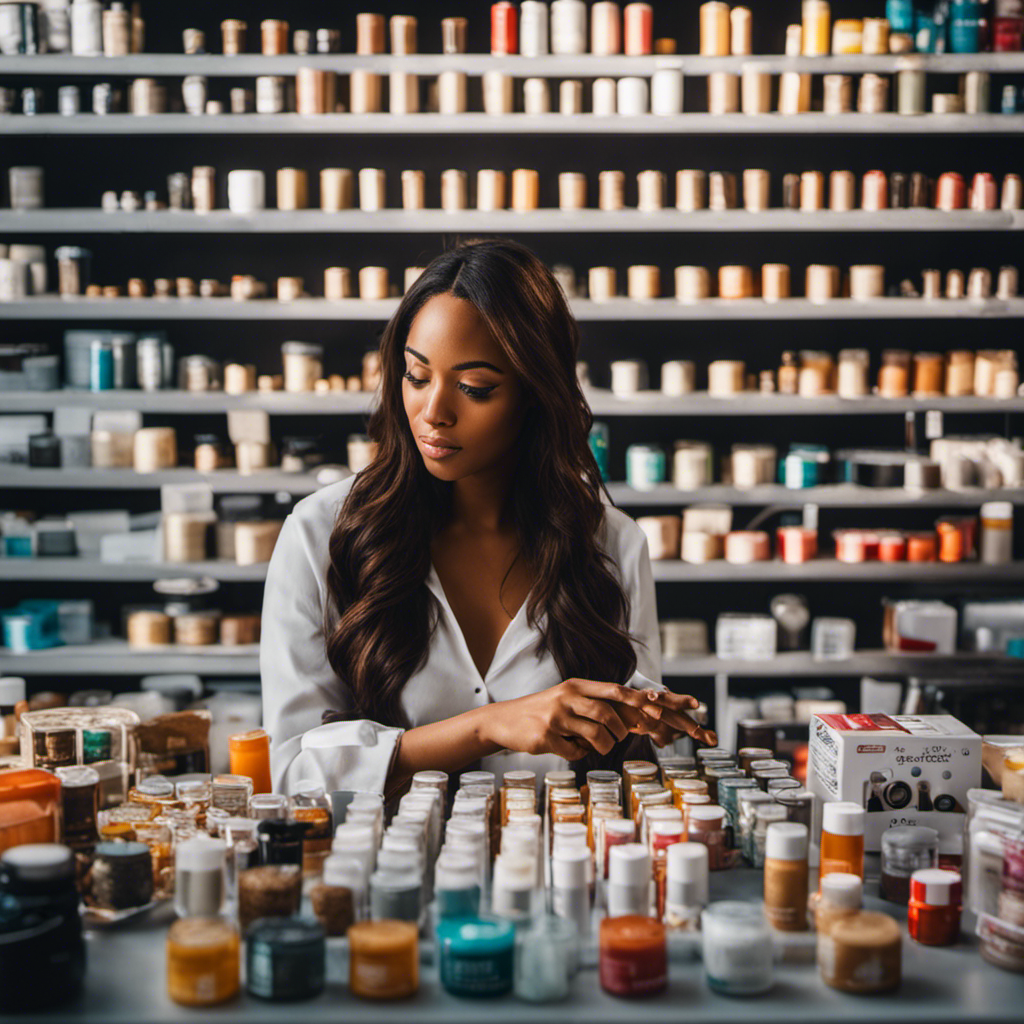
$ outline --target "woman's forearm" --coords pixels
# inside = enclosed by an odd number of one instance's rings
[[[402,734],[395,760],[386,782],[386,791],[389,797],[403,787],[417,771],[432,769],[454,773],[484,756],[497,752],[502,747],[487,738],[486,721],[493,705],[486,705],[448,719],[407,730]]]

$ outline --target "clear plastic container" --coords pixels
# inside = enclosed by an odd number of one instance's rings
[[[724,613],[718,616],[716,623],[716,652],[718,657],[724,659],[751,660],[769,660],[775,657],[777,640],[777,625],[773,616],[735,613]]]
[[[703,938],[703,958],[707,984],[715,991],[729,995],[755,995],[768,991],[774,983],[773,951],[771,931],[761,905],[736,901],[721,901],[709,905],[701,915]]]
[[[812,621],[811,638],[812,656],[814,660],[823,661],[845,660],[853,656],[856,634],[856,625],[852,619],[836,617],[817,617]]]

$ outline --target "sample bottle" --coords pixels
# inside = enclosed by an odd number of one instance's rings
[[[922,826],[902,826],[889,829],[882,833],[881,846],[880,896],[885,900],[905,905],[910,897],[910,882],[912,874],[919,870],[937,867],[939,838],[936,830]]]
[[[664,923],[670,931],[695,931],[699,928],[701,911],[706,907],[709,898],[708,859],[708,847],[699,843],[679,842],[667,848]]]
[[[217,917],[223,908],[225,890],[225,865],[226,843],[222,840],[201,836],[177,844],[175,854],[175,911],[180,918],[195,917]]]
[[[708,906],[701,915],[703,938],[703,958],[707,984],[715,991],[730,995],[752,995],[767,991],[774,984],[772,936],[763,912],[757,905],[740,901],[719,901]]]
[[[232,923],[217,918],[184,918],[175,922],[168,931],[166,945],[168,995],[174,1002],[189,1006],[208,1006],[223,1002],[237,994],[240,986],[240,944],[238,931]]]
[[[786,822],[774,822],[768,826],[766,837],[766,854],[764,872],[764,897],[766,913],[770,924],[776,929],[789,932],[806,930],[808,887],[808,829],[802,824]]]
[[[323,785],[309,780],[298,782],[290,807],[292,820],[306,824],[306,829],[303,839],[303,871],[308,876],[315,876],[320,872],[323,862],[330,852],[333,839],[333,821],[331,804],[325,793]]]
[[[329,936],[345,935],[353,922],[361,917],[366,897],[365,881],[361,865],[356,859],[333,853],[324,862],[321,881],[313,886],[309,894],[313,911]]]
[[[962,882],[959,872],[931,868],[915,871],[911,878],[907,924],[910,937],[921,944],[930,945],[952,945],[959,938],[962,897]]]
[[[815,901],[815,927],[819,935],[828,934],[835,921],[851,916],[861,910],[863,897],[863,882],[859,876],[841,872],[834,872],[821,880],[820,890]]]
[[[818,963],[822,980],[831,987],[851,993],[864,994],[888,991],[898,986],[901,979],[901,931],[896,922],[886,914],[862,911],[836,921],[828,933],[818,933]]]
[[[664,990],[667,984],[666,928],[659,922],[645,915],[626,915],[605,918],[601,921],[599,937],[599,975],[602,988],[611,994],[621,997],[648,996]]]
[[[269,736],[262,728],[229,737],[230,774],[247,776],[252,779],[254,793],[270,793],[272,789],[270,770]]]
[[[589,849],[585,845],[580,847],[573,846],[558,849],[553,853],[551,865],[552,879],[552,910],[556,916],[572,921],[576,926],[581,941],[586,941],[590,933],[590,898],[588,890],[588,869],[592,859]]]
[[[863,877],[865,809],[854,802],[837,801],[825,803],[823,807],[820,866],[820,876],[823,877],[833,872],[851,873]]]
[[[643,845],[636,843],[626,843],[611,847],[609,854],[609,869],[607,889],[607,908],[609,917],[629,916],[646,916],[650,913],[652,872],[650,855]]]

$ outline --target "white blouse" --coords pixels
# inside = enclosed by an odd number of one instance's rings
[[[324,608],[331,608],[327,587],[328,543],[340,504],[354,483],[354,475],[302,499],[287,518],[270,561],[264,594],[260,656],[264,721],[271,738],[271,767],[275,792],[292,793],[299,780],[312,779],[322,783],[328,792],[339,789],[383,792],[402,729],[364,719],[321,724],[323,710],[349,711],[353,704],[351,689],[337,676],[326,658]],[[532,651],[540,632],[527,626],[525,601],[503,634],[485,676],[481,677],[432,564],[426,583],[440,601],[440,615],[424,666],[410,677],[402,692],[402,705],[413,727],[440,721],[491,702],[509,700],[559,684],[563,680],[549,651],[540,658]],[[605,516],[599,543],[618,567],[620,581],[631,603],[629,631],[646,642],[646,648],[636,643],[637,669],[627,686],[661,689],[661,652],[655,591],[646,536],[633,519],[605,500]],[[567,767],[559,756],[503,751],[482,758],[481,767],[498,775],[509,769],[528,768],[539,773]],[[337,622],[337,612],[328,612],[328,630]]]

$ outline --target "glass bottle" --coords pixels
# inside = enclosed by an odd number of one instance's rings
[[[324,861],[330,852],[333,839],[333,820],[331,804],[325,793],[323,786],[316,782],[300,781],[291,800],[291,816],[294,821],[304,823],[306,830],[303,840],[303,872],[308,877],[319,874]]]

